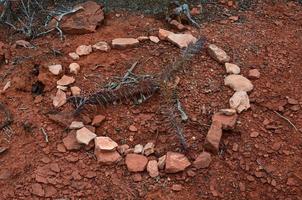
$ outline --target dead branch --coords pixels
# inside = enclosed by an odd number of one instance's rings
[[[46,131],[45,131],[43,127],[40,128],[42,129],[40,129],[43,135],[44,135],[45,141],[47,144],[49,142],[48,137],[48,135]]]
[[[286,120],[298,133],[298,130],[296,126],[287,118],[279,113],[280,112],[274,111],[273,112],[283,119]]]

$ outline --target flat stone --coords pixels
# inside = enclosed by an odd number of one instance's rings
[[[78,73],[80,70],[80,65],[77,63],[71,63],[69,66],[70,73],[77,74],[78,74]]]
[[[32,183],[31,190],[32,188],[31,193],[33,194],[40,197],[44,197],[45,193],[45,192],[41,184],[37,183],[34,183],[33,185]]]
[[[83,144],[84,144],[88,145],[90,141],[97,137],[97,135],[85,127],[82,128],[76,131],[76,138],[78,142],[78,143]]]
[[[56,65],[52,65],[48,66],[49,71],[53,74],[55,75],[59,75],[62,71],[62,65],[58,64],[54,64]]]
[[[59,89],[58,89],[55,97],[53,97],[53,103],[54,107],[58,108],[59,107],[60,107],[66,103],[67,102],[67,98],[65,92]]]
[[[111,151],[115,150],[118,145],[117,143],[110,138],[109,137],[101,136],[100,137],[96,137],[95,140],[95,149],[98,150],[107,151]]]
[[[154,143],[150,142],[146,144],[143,149],[143,154],[147,156],[148,156],[154,153],[154,147],[155,147]]]
[[[222,125],[221,123],[217,121],[213,121],[210,128],[208,132],[205,140],[204,147],[207,151],[217,154],[219,150],[219,146],[222,135]]]
[[[167,40],[167,39],[170,34],[175,34],[173,32],[162,29],[159,29],[158,36],[160,40]]]
[[[124,49],[138,46],[139,42],[137,39],[133,38],[117,38],[113,40],[112,41],[112,47],[116,49]]]
[[[131,172],[140,172],[144,171],[147,165],[148,161],[148,160],[145,156],[137,154],[127,154],[125,160],[126,165],[128,170]]]
[[[152,160],[148,162],[147,167],[147,171],[149,174],[149,176],[153,178],[159,176],[158,164],[156,160]]]
[[[229,74],[239,74],[240,72],[240,68],[235,64],[229,63],[225,63],[226,72]]]
[[[58,144],[57,147],[57,151],[61,153],[65,153],[66,151],[66,149],[64,145],[62,144]]]
[[[158,168],[162,170],[165,168],[166,160],[166,155],[161,156],[158,160]]]
[[[230,57],[228,56],[226,52],[217,46],[213,44],[210,44],[207,49],[208,53],[213,59],[222,64],[230,61]]]
[[[167,152],[166,156],[166,160],[165,171],[167,173],[175,173],[183,171],[191,164],[187,157],[184,155],[179,153],[173,152]]]
[[[81,91],[81,89],[80,88],[76,86],[71,86],[73,87],[70,87],[71,92],[73,96],[77,96],[80,95]]]
[[[248,92],[254,89],[252,88],[254,87],[250,80],[241,75],[228,75],[224,80],[224,85],[231,87],[234,91],[243,91]]]
[[[258,69],[251,69],[253,70],[249,70],[248,75],[249,78],[252,79],[259,79],[260,77],[260,73]]]
[[[211,155],[210,153],[206,152],[202,152],[196,159],[193,163],[193,166],[198,169],[201,169],[209,167],[210,164],[212,160]]]
[[[95,116],[92,122],[92,125],[97,127],[101,125],[101,123],[105,121],[106,117],[102,115],[99,115]]]
[[[154,42],[155,43],[159,43],[160,40],[159,39],[157,36],[149,36],[150,41]]]
[[[169,34],[167,38],[167,40],[174,44],[175,45],[180,48],[185,48],[191,43],[195,43],[197,40],[193,35],[189,34]]]
[[[231,108],[236,109],[238,113],[240,113],[245,110],[248,110],[250,107],[250,103],[249,98],[246,92],[244,91],[238,91],[240,92],[235,92],[233,96],[230,98],[229,103]]]
[[[219,113],[215,113],[212,117],[212,121],[217,121],[221,123],[222,125],[222,129],[225,130],[230,130],[234,129],[235,126],[237,121],[238,115],[236,114],[230,116],[226,115],[222,114],[224,113],[217,112]]]
[[[80,9],[76,12],[71,14],[65,15],[62,19],[60,23],[60,27],[64,33],[69,34],[83,34],[92,33],[96,32],[97,28],[103,23],[104,19],[104,13],[101,5],[93,1],[86,1],[86,2],[79,4],[74,7]]]
[[[92,46],[90,45],[81,45],[79,46],[78,46],[76,50],[76,54],[80,55],[78,56],[82,56],[89,55],[92,51]]]
[[[108,52],[109,52],[111,48],[109,44],[107,42],[103,41],[100,41],[98,42],[92,46],[93,50]]]
[[[73,121],[69,127],[69,129],[80,129],[84,127],[84,123],[80,121]]]
[[[75,79],[74,78],[69,76],[63,75],[61,79],[57,81],[57,85],[66,86],[71,84],[75,82]]]
[[[107,151],[95,150],[95,154],[98,162],[103,164],[108,165],[114,164],[118,162],[122,159],[120,155],[117,151]]]
[[[72,60],[79,60],[79,58],[80,58],[78,54],[74,52],[72,52],[68,54],[70,58],[71,56]]]
[[[144,148],[143,145],[139,144],[135,145],[134,149],[134,153],[139,154],[141,154],[142,153]]]
[[[298,100],[288,97],[287,96],[287,100],[288,104],[294,105],[298,105],[299,104]]]

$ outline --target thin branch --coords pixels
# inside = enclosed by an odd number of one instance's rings
[[[43,133],[46,143],[50,142],[49,141],[48,139],[48,135],[47,132],[43,129],[45,128],[41,127],[41,132]]]
[[[299,132],[296,126],[287,118],[276,111],[273,111],[273,112],[283,119],[287,121],[297,132]]]

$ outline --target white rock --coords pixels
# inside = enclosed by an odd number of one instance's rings
[[[108,43],[104,41],[99,41],[101,42],[98,42],[91,47],[95,50],[97,50],[106,52],[110,51],[111,48],[110,47]]]
[[[55,97],[53,97],[53,104],[55,107],[59,107],[65,104],[67,100],[65,92],[59,89],[58,89]]]
[[[195,43],[197,40],[193,35],[189,34],[176,34],[172,33],[174,34],[170,34],[167,36],[167,40],[174,44],[180,48],[185,48],[191,43]]]
[[[142,153],[144,148],[143,145],[139,144],[135,145],[134,149],[134,153],[139,154],[141,154]]]
[[[117,143],[110,138],[108,137],[100,136],[102,137],[96,137],[95,140],[95,149],[98,150],[107,151],[111,151],[115,150],[118,145]]]
[[[154,153],[154,147],[155,147],[154,143],[150,142],[148,143],[144,146],[143,153],[144,155],[148,156]]]
[[[225,63],[230,61],[230,57],[227,55],[225,51],[213,44],[210,44],[207,49],[208,53],[212,58],[220,63]]]
[[[76,139],[79,143],[88,145],[90,141],[94,139],[97,135],[85,127],[82,128],[76,131]]]
[[[48,66],[49,71],[53,74],[55,75],[59,75],[62,71],[62,65],[58,64],[54,64],[56,65],[52,65]]]
[[[79,58],[80,58],[78,54],[74,52],[70,52],[72,53],[69,53],[69,56],[74,60],[79,60]]]
[[[242,113],[241,112],[250,108],[250,103],[249,98],[247,94],[247,92],[243,91],[237,91],[239,92],[235,92],[233,96],[231,97],[229,101],[230,105],[231,108],[236,109],[238,113]]]
[[[220,109],[220,112],[225,115],[227,116],[231,116],[236,114],[236,110],[234,109]]]
[[[78,46],[76,50],[76,54],[78,54],[80,56],[89,55],[92,51],[92,46],[90,45],[82,45]]]
[[[149,40],[149,37],[147,36],[140,36],[136,39],[139,40],[141,42]]]
[[[227,86],[231,87],[233,90],[238,91],[244,91],[248,92],[252,90],[253,89],[253,85],[250,80],[241,75],[228,75],[224,80],[224,84]]]
[[[80,70],[80,65],[77,63],[72,63],[69,65],[70,73],[77,74]]]
[[[71,84],[75,82],[75,79],[74,78],[69,76],[63,75],[63,77],[59,80],[57,81],[57,85],[66,86]]]
[[[84,127],[84,126],[83,122],[77,121],[73,121],[69,127],[69,129],[80,129]]]
[[[71,89],[71,92],[73,96],[75,96],[80,95],[81,89],[80,88],[76,86],[72,86],[70,89]]]
[[[57,84],[57,89],[59,89],[63,91],[67,91],[67,88],[69,87],[58,85]]]
[[[112,41],[112,47],[116,49],[124,49],[137,46],[139,44],[139,40],[138,40],[134,38],[117,38],[113,40]]]
[[[240,69],[237,65],[230,63],[225,63],[226,72],[229,74],[239,74],[240,73]]]
[[[158,36],[160,40],[166,40],[170,34],[175,34],[173,32],[162,29],[159,29]]]
[[[153,43],[158,43],[160,41],[158,37],[154,36],[149,36],[150,41],[155,42]]]

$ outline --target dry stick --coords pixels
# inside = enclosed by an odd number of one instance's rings
[[[122,80],[123,81],[125,81],[135,68],[137,66],[138,62],[137,60],[136,62],[134,62],[129,70],[127,70],[127,72],[124,76]]]
[[[277,115],[285,120],[298,132],[298,130],[296,126],[287,118],[276,111],[272,111],[276,114],[277,114]]]
[[[48,138],[48,134],[46,132],[43,127],[41,127],[41,131],[43,134],[45,138],[46,143],[50,142],[49,141]]]

